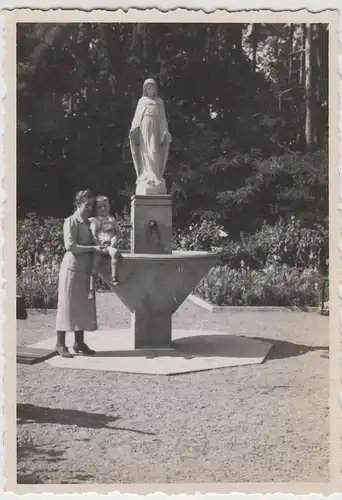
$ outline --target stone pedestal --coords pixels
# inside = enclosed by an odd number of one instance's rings
[[[172,251],[172,200],[170,195],[133,195],[131,206],[132,244],[130,253],[123,253],[119,266],[119,273],[120,286],[111,285],[111,272],[110,259],[104,259],[98,271],[103,280],[107,283],[131,313],[131,330],[130,335],[134,337],[134,349],[153,349],[170,348],[172,340],[172,316],[201,279],[216,262],[218,256],[209,252]]]
[[[172,339],[172,319],[170,315],[164,314],[152,314],[147,311],[145,312],[134,312],[131,316],[131,328],[134,334],[134,341],[135,349],[152,348],[163,348],[170,346]]]
[[[172,198],[168,195],[156,195],[146,196],[136,195],[132,197],[131,204],[132,239],[132,253],[157,254],[172,254]]]
[[[131,206],[132,240],[132,253],[145,254],[172,254],[172,200],[171,196],[165,194],[145,195],[136,195],[132,197]],[[131,314],[131,327],[134,332],[135,344],[135,348],[157,348],[169,346],[171,342],[172,321],[170,315],[161,313],[157,314],[149,310],[148,301],[146,301],[146,307],[144,311],[136,311]]]

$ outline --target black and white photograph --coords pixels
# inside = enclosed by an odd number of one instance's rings
[[[331,37],[336,37],[336,26],[321,14],[306,18],[294,15],[281,22],[242,22],[249,17],[229,22],[185,22],[110,21],[39,21],[16,22],[16,161],[16,332],[16,484],[24,488],[30,485],[87,485],[92,493],[96,485],[214,483],[282,483],[328,484],[330,480],[329,326],[330,310],[329,203],[338,203],[329,189],[329,124],[332,102],[329,90]]]

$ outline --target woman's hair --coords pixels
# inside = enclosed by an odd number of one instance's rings
[[[95,198],[95,197],[91,190],[87,189],[88,190],[82,190],[76,193],[74,204],[77,209],[82,203],[83,203]]]

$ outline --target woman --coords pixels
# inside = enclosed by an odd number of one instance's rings
[[[129,137],[132,156],[137,176],[137,184],[143,182],[151,186],[165,185],[163,177],[171,140],[171,136],[168,130],[168,126],[166,118],[164,104],[161,98],[157,94],[157,83],[152,79],[148,79],[144,82],[143,89],[143,94],[138,103],[132,123]]]
[[[91,214],[95,198],[89,190],[84,190],[77,193],[75,200],[76,211],[65,220],[63,230],[65,247],[66,251],[60,268],[59,279],[57,317],[56,321],[57,339],[56,349],[60,356],[68,358],[73,357],[66,346],[65,341],[66,331],[75,331],[75,341],[73,348],[75,352],[93,356],[96,352],[92,350],[84,343],[84,330],[93,331],[98,329],[96,315],[95,297],[89,298],[90,277],[92,272],[93,256],[94,251],[101,252],[101,247],[94,245],[88,218]]]

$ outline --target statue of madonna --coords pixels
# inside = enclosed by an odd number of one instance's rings
[[[131,126],[129,135],[131,152],[137,176],[136,187],[136,194],[166,194],[165,180],[163,176],[169,151],[169,145],[171,141],[171,136],[169,132],[165,112],[164,102],[157,94],[158,89],[155,80],[148,78],[143,85],[143,96],[139,99]]]

